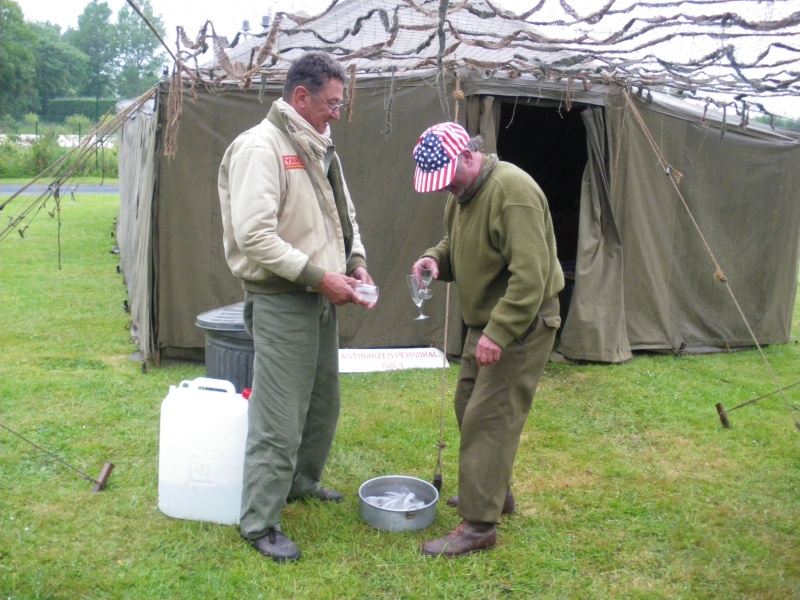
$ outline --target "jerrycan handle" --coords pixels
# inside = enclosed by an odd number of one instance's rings
[[[186,388],[202,390],[236,393],[235,387],[230,381],[203,377],[199,377],[192,380],[185,380],[180,383],[180,388]]]

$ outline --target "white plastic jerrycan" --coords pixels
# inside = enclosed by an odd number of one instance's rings
[[[225,524],[238,524],[240,516],[244,454],[247,431],[248,400],[236,393],[234,385],[228,381],[201,377],[172,386],[161,407],[159,462],[158,508],[166,515],[177,518]]]

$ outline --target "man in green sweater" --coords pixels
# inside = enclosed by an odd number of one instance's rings
[[[472,138],[456,123],[440,123],[424,131],[413,151],[416,164],[414,184],[417,192],[449,191],[445,212],[446,235],[436,246],[427,250],[413,266],[413,273],[418,276],[421,268],[432,268],[435,280],[454,281],[458,288],[464,324],[468,327],[461,358],[461,368],[454,400],[455,412],[460,432],[458,495],[447,502],[457,507],[462,523],[443,537],[423,543],[422,552],[430,556],[464,556],[496,545],[496,527],[503,514],[514,513],[514,499],[510,489],[514,459],[539,380],[549,358],[560,323],[558,293],[565,285],[557,254],[552,220],[543,191],[527,173],[493,155],[480,153],[481,137]]]

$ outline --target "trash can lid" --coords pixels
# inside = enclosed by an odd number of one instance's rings
[[[234,304],[204,312],[198,315],[196,321],[196,326],[209,330],[238,331],[245,331],[243,312],[244,302],[239,302]]]

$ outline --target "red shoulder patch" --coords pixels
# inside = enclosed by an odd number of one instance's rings
[[[293,155],[285,155],[282,157],[285,170],[300,169],[305,169],[305,168],[299,156]]]

